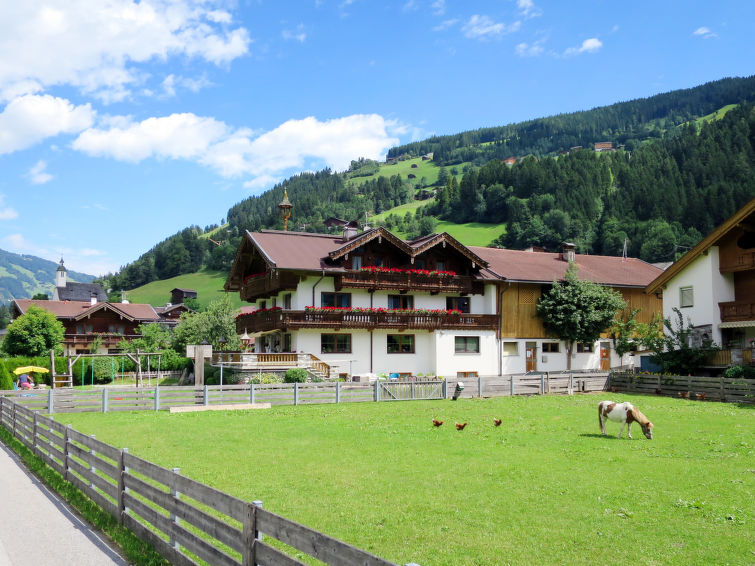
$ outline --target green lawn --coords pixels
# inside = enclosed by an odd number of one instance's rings
[[[438,221],[436,228],[436,232],[447,232],[465,245],[470,246],[489,246],[491,242],[505,232],[505,224],[494,224],[472,223],[457,224],[445,221]]]
[[[631,400],[655,423],[655,440],[647,441],[635,425],[634,440],[615,438],[619,426],[609,422],[609,437],[600,437],[595,406],[606,394],[409,402],[275,407],[266,411],[213,412],[172,415],[162,412],[56,415],[60,421],[166,467],[181,467],[181,473],[248,500],[261,499],[268,509],[394,561],[429,565],[556,564],[600,564],[627,561],[636,564],[752,564],[755,560],[753,489],[755,482],[755,407],[619,394],[617,400]],[[465,431],[455,431],[454,421],[468,421]],[[441,428],[432,427],[432,418],[446,421]],[[501,428],[492,425],[494,416],[504,419]]]
[[[203,270],[197,273],[182,275],[168,279],[155,281],[126,292],[126,298],[133,303],[146,303],[155,306],[162,306],[171,301],[171,290],[175,288],[187,288],[196,290],[198,294],[198,300],[200,304],[206,306],[212,301],[221,298],[224,292],[223,287],[227,276],[226,272]],[[229,295],[232,306],[239,307],[243,304],[240,299],[238,293],[230,293]]]

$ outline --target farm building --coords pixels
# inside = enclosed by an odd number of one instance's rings
[[[185,302],[185,299],[197,299],[197,291],[192,289],[175,288],[171,290],[171,304],[181,304]]]
[[[382,227],[360,233],[347,229],[342,236],[272,231],[246,232],[225,285],[227,291],[239,291],[242,300],[252,303],[256,309],[237,317],[237,332],[256,338],[257,352],[287,352],[305,354],[350,374],[385,373],[456,375],[490,375],[538,370],[561,370],[566,367],[565,348],[559,341],[548,337],[535,313],[536,298],[555,280],[562,278],[571,259],[576,262],[581,277],[619,289],[632,305],[643,306],[643,317],[662,310],[659,298],[643,294],[645,286],[660,273],[660,269],[635,259],[578,255],[572,248],[563,254],[524,252],[465,246],[444,232],[405,242]],[[607,340],[579,347],[571,367],[596,369],[621,363]]]

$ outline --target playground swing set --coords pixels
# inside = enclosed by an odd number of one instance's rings
[[[143,357],[147,356],[147,382],[149,386],[153,375],[152,366],[152,359],[157,356],[157,365],[155,379],[158,384],[161,373],[161,360],[162,354],[158,352],[149,352],[143,353],[138,351],[135,353],[101,354],[76,354],[72,357],[67,355],[67,362],[68,370],[67,374],[53,374],[53,387],[72,387],[74,373],[73,366],[78,360],[82,359],[80,367],[81,387],[85,386],[88,372],[90,379],[90,386],[94,386],[95,358],[110,358],[110,373],[111,381],[115,384],[117,376],[117,365],[116,360],[120,360],[120,376],[122,385],[125,378],[125,362],[127,358],[136,364],[136,387],[144,386],[144,376],[142,372],[141,364]],[[52,367],[54,367],[54,362],[51,358]]]

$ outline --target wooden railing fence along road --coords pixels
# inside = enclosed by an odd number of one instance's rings
[[[745,403],[755,403],[755,380],[750,379],[715,377],[687,376],[673,376],[642,374],[634,374],[626,372],[613,372],[610,377],[610,386],[618,390],[627,392],[664,395],[694,399],[698,399]]]
[[[261,502],[247,502],[181,475],[179,469],[167,469],[130,454],[127,448],[119,449],[86,435],[21,405],[9,397],[0,397],[0,423],[48,465],[138,536],[149,543],[172,564],[182,565],[210,564],[214,566],[288,566],[305,564],[265,542],[270,538],[279,541],[327,564],[335,566],[395,566],[395,564],[264,509]]]
[[[225,405],[255,403],[269,403],[273,405],[290,405],[399,400],[444,399],[452,396],[459,381],[465,385],[460,397],[487,397],[511,395],[528,395],[550,393],[567,393],[571,391],[601,391],[607,388],[608,372],[545,372],[536,375],[525,375],[462,377],[441,380],[377,381],[373,383],[341,382],[219,385],[196,388],[188,386],[124,387],[104,387],[91,389],[63,388],[17,391],[0,391],[0,396],[12,397],[22,406],[47,413],[74,412],[101,412],[147,410],[161,410],[190,405]]]

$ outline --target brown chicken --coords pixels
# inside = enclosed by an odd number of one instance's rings
[[[706,396],[706,393],[704,392],[702,393],[697,393],[696,396],[698,400],[705,400]]]
[[[455,425],[457,430],[462,430],[466,427],[468,423],[467,422],[461,423],[456,422]]]
[[[658,388],[656,388],[655,391],[656,394],[660,395],[664,394],[663,393],[662,389]]]
[[[442,425],[443,425],[444,421],[434,419],[432,420],[433,426],[438,427]]]
[[[684,398],[689,398],[689,392],[685,392],[681,391],[679,392],[678,393],[679,397]]]
[[[497,427],[501,425],[503,419],[495,418],[493,420],[495,426]]]

